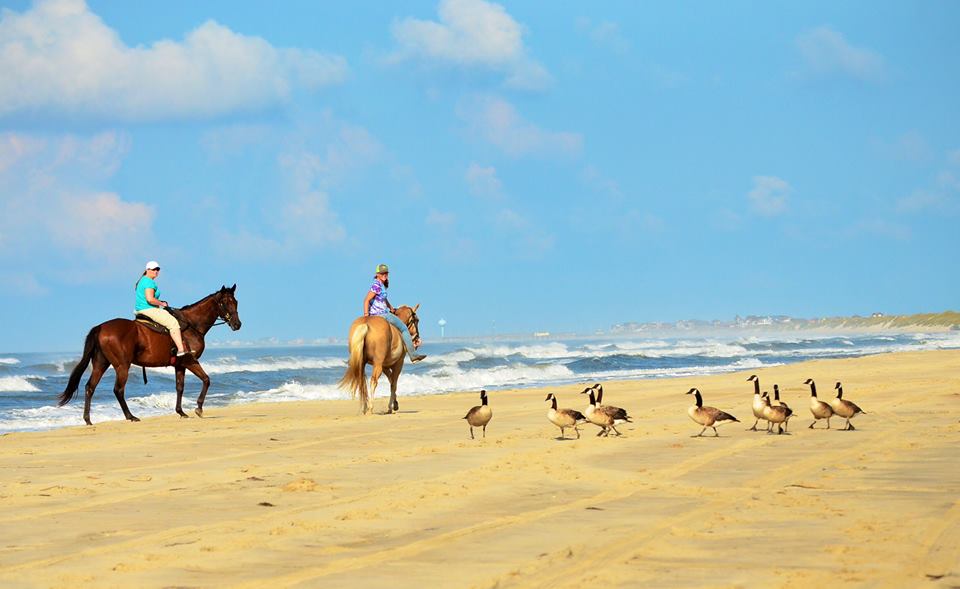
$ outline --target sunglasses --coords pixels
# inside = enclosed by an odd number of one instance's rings
[[[161,268],[157,267],[158,268],[152,268],[149,270],[156,271],[160,271]]]

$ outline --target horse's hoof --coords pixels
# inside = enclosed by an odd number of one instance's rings
[[[134,422],[138,422],[141,420],[135,416],[132,415],[126,419],[130,420],[128,421]]]
[[[203,409],[202,409],[199,407],[198,407],[192,411],[197,414],[197,417],[203,417]]]
[[[189,418],[189,415],[181,411],[178,413],[181,418]]]

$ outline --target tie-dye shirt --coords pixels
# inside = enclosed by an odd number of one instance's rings
[[[375,279],[369,290],[375,294],[369,305],[369,315],[384,315],[390,312],[387,303],[387,288],[380,281]]]

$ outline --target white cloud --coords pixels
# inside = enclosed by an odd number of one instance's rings
[[[341,225],[337,215],[330,209],[328,196],[326,192],[314,190],[297,195],[283,204],[282,211],[283,222],[282,226],[289,240],[293,240],[300,246],[320,245],[342,240],[345,236],[345,230]]]
[[[501,99],[488,97],[461,104],[458,109],[460,117],[470,124],[474,132],[509,155],[515,157],[531,155],[575,155],[581,151],[583,140],[580,134],[569,132],[557,132],[544,130],[522,119],[511,104]]]
[[[219,238],[216,242],[222,255],[260,259],[297,256],[314,248],[341,242],[347,238],[347,231],[333,205],[335,190],[358,172],[380,161],[384,150],[379,141],[365,129],[337,120],[328,112],[319,118],[292,131],[269,129],[236,130],[239,137],[263,137],[269,144],[258,146],[276,153],[276,163],[280,181],[275,193],[258,200],[262,205],[258,227],[237,226],[218,228]],[[224,134],[213,134],[203,143],[213,157],[229,157],[236,154],[219,146],[220,142],[235,135],[234,130],[226,129]]]
[[[786,211],[788,198],[791,192],[791,186],[782,179],[772,176],[757,176],[753,178],[754,187],[747,195],[753,210],[761,215],[770,216],[779,215]]]
[[[451,229],[456,223],[457,218],[456,213],[439,211],[431,208],[424,222],[428,225],[435,226],[445,230]]]
[[[932,157],[933,151],[922,134],[915,130],[911,130],[892,141],[885,141],[874,139],[871,142],[879,151],[883,156],[894,160],[919,162],[928,160]]]
[[[518,258],[529,259],[539,258],[553,248],[555,242],[554,237],[538,227],[534,226],[526,217],[514,210],[507,208],[500,210],[496,215],[495,221],[498,228],[506,233],[515,244],[513,250]]]
[[[0,231],[5,237],[0,253],[31,252],[55,246],[54,255],[72,257],[78,254],[119,264],[141,254],[151,239],[151,230],[155,214],[153,208],[143,203],[127,201],[114,192],[102,190],[100,185],[115,173],[129,148],[129,139],[124,135],[108,131],[89,137],[66,136],[48,137],[10,133],[0,134],[0,218]]]
[[[910,228],[881,219],[875,218],[861,220],[852,227],[849,231],[852,236],[865,235],[874,236],[901,241],[909,240],[911,236]]]
[[[58,200],[58,210],[46,219],[53,238],[66,249],[85,250],[90,253],[111,258],[125,257],[125,250],[133,246],[150,233],[155,213],[153,207],[142,203],[124,201],[116,193],[103,192],[97,193],[62,194]]]
[[[920,213],[928,211],[949,214],[957,214],[960,210],[960,156],[957,150],[946,153],[946,168],[942,169],[937,173],[930,187],[915,190],[909,195],[899,199],[896,203],[896,212],[901,213]]]
[[[837,75],[846,76],[865,81],[878,81],[884,77],[885,67],[883,58],[878,54],[868,49],[857,47],[849,43],[842,34],[826,26],[821,26],[801,33],[796,40],[796,45],[803,59],[808,72],[816,76],[830,76]]]
[[[623,197],[623,193],[619,185],[616,181],[606,177],[600,170],[593,165],[587,165],[582,171],[581,176],[585,184],[590,188],[598,192],[605,193],[610,196],[619,199]]]
[[[608,47],[619,53],[624,53],[630,49],[630,43],[624,36],[621,31],[618,23],[611,21],[603,21],[596,23],[586,17],[581,17],[576,20],[576,28],[580,33],[585,35],[598,45]]]
[[[343,80],[348,70],[344,58],[308,50],[276,48],[262,38],[241,35],[211,20],[190,31],[182,42],[164,39],[147,46],[130,47],[80,0],[38,0],[33,7],[21,14],[4,8],[0,16],[0,117],[18,114],[89,116],[113,120],[154,120],[213,116],[260,109],[286,101],[297,87],[311,90]]]
[[[10,294],[16,296],[23,296],[34,297],[48,295],[49,289],[42,285],[33,274],[27,273],[0,273],[0,293]]]
[[[484,167],[475,163],[471,163],[468,167],[465,176],[470,192],[477,196],[498,198],[502,197],[502,184],[497,175],[496,169],[492,166],[488,167]]]
[[[441,0],[438,7],[439,22],[407,18],[393,24],[391,31],[399,47],[391,57],[392,61],[419,60],[426,63],[465,68],[479,68],[500,72],[506,76],[506,85],[520,89],[536,90],[546,87],[550,82],[550,75],[540,64],[529,58],[523,44],[523,29],[501,5],[481,0]]]
[[[948,165],[953,166],[960,168],[960,148],[955,150],[951,150],[947,155],[947,161]]]

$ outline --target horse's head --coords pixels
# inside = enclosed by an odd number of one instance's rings
[[[236,283],[232,287],[228,288],[224,286],[219,290],[216,297],[218,308],[217,310],[219,318],[226,322],[233,331],[240,330],[242,322],[239,317],[237,309],[238,304],[235,297]]]
[[[419,332],[419,319],[416,312],[419,307],[419,302],[415,307],[403,306],[397,308],[396,315],[407,327],[413,340],[415,343],[420,339]]]

